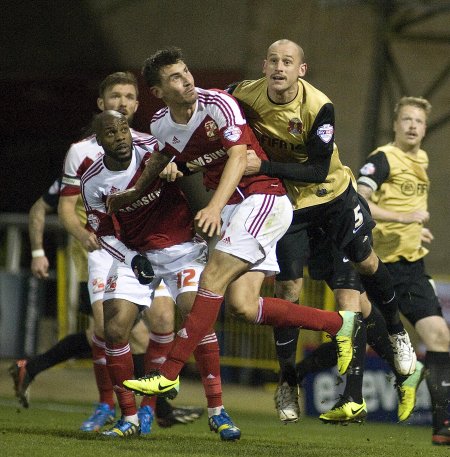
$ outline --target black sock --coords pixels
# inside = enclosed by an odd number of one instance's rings
[[[387,362],[395,375],[398,383],[403,382],[407,376],[400,375],[396,371],[394,363],[394,355],[392,347],[390,343],[389,336],[384,318],[378,308],[374,305],[372,305],[372,310],[368,317],[364,320],[366,325],[367,335],[367,343],[381,358]]]
[[[361,404],[363,400],[362,395],[362,391],[364,367],[366,348],[366,342],[367,338],[366,331],[366,327],[363,321],[361,312],[357,314],[361,324],[360,329],[356,334],[354,340],[354,356],[346,374],[346,384],[344,392],[344,397],[351,397],[354,402]]]
[[[450,389],[449,385],[450,381],[450,357],[448,352],[437,352],[427,351],[425,358],[425,366],[429,372],[426,378],[427,385],[430,393],[432,409],[432,422],[433,434],[444,426],[444,421],[449,420],[449,414],[448,410],[450,399]]]
[[[166,398],[158,396],[156,400],[156,409],[155,413],[158,418],[162,418],[166,417],[170,414],[173,409],[173,408],[167,400]]]
[[[393,282],[389,272],[385,265],[379,260],[378,270],[371,276],[359,274],[366,291],[372,301],[377,305],[383,316],[386,322],[387,329],[390,334],[399,333],[405,330],[400,318],[398,302],[393,285]]]
[[[145,355],[144,353],[140,354],[132,354],[133,361],[134,365],[134,375],[136,379],[143,377],[146,374],[144,365]]]
[[[51,367],[69,359],[78,357],[79,358],[91,354],[91,348],[87,339],[85,331],[68,335],[44,353],[33,357],[28,360],[26,368],[29,376],[31,380],[41,372]]]
[[[299,334],[299,328],[295,327],[287,327],[285,328],[274,328],[273,330],[276,348],[276,352],[280,367],[280,384],[286,382],[291,386],[297,385],[297,379],[295,366],[296,358],[296,352]]]
[[[322,344],[300,362],[296,366],[298,381],[299,385],[308,373],[314,373],[335,366],[337,363],[336,342],[332,341],[327,343]]]

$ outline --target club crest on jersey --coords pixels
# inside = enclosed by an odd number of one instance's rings
[[[298,118],[294,118],[289,120],[288,131],[290,134],[297,135],[302,133],[303,129],[303,125],[302,121]]]
[[[94,214],[89,214],[87,218],[88,223],[93,230],[97,232],[100,222],[99,218]]]
[[[209,141],[215,141],[219,139],[219,130],[217,124],[212,120],[208,120],[210,121],[205,122],[204,127]]]
[[[360,170],[360,174],[365,176],[372,175],[375,173],[376,169],[375,165],[373,163],[367,162]]]
[[[333,136],[334,130],[333,126],[330,124],[324,124],[317,129],[317,134],[321,140],[325,143],[329,143],[331,140]]]
[[[229,141],[232,142],[236,142],[241,137],[242,133],[241,129],[237,126],[231,126],[224,130],[224,138]]]
[[[107,280],[105,291],[106,292],[112,292],[116,290],[117,284],[118,275],[116,274],[108,277]]]

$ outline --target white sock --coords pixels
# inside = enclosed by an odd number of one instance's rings
[[[208,408],[208,417],[211,417],[215,415],[220,415],[221,412],[223,408],[224,408],[222,404],[221,406],[212,408]]]

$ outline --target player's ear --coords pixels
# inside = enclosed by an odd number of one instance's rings
[[[150,89],[150,93],[157,98],[161,99],[163,95],[162,94],[162,90],[157,86],[152,86]]]
[[[134,110],[134,114],[137,110],[139,105],[139,101],[137,99],[136,101],[135,107]]]
[[[307,65],[306,63],[302,63],[301,65],[300,63],[298,74],[299,77],[304,77],[307,71]]]
[[[267,66],[267,61],[266,58],[263,62],[262,73],[265,74],[266,74]]]
[[[97,98],[97,104],[98,108],[102,111],[104,111],[105,107],[103,98],[99,98],[101,97]]]

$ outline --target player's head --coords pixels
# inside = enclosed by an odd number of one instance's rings
[[[143,76],[153,95],[163,100],[169,106],[190,107],[197,101],[197,94],[193,77],[184,61],[181,49],[174,47],[168,47],[158,51],[145,60],[142,72]]]
[[[297,81],[299,77],[303,77],[306,73],[307,67],[303,50],[297,43],[286,39],[281,39],[271,44],[267,51],[267,56],[264,62],[263,71],[268,81],[269,93],[272,91],[280,93],[292,89],[297,90]]]
[[[431,105],[426,99],[419,97],[402,97],[395,106],[394,113],[394,119],[393,128],[395,135],[394,143],[403,150],[418,149],[426,133],[427,118],[431,111]]]
[[[99,96],[97,100],[98,108],[103,111],[106,110],[115,110],[125,115],[130,123],[138,107],[138,85],[137,80],[133,73],[129,72],[116,72],[107,76],[99,85]]]
[[[96,136],[98,144],[102,146],[106,155],[105,163],[109,169],[114,169],[118,170],[123,169],[124,164],[128,164],[131,159],[132,149],[132,139],[127,117],[118,111],[110,110],[106,110],[94,117],[92,128]]]

